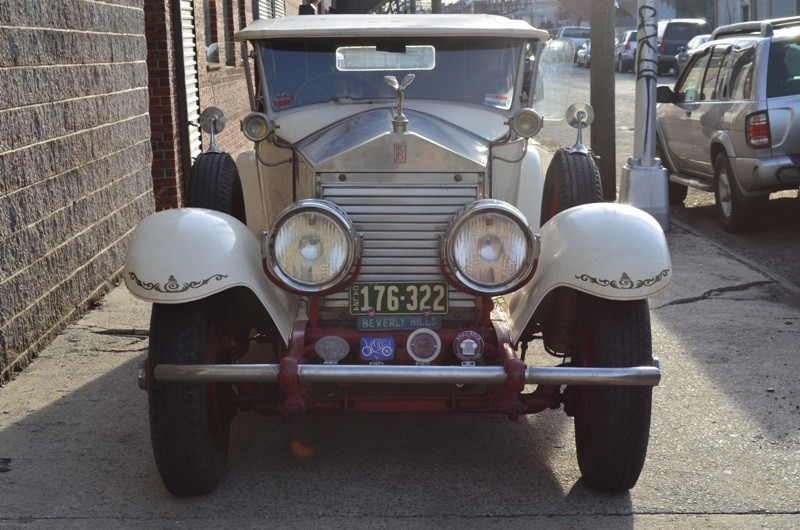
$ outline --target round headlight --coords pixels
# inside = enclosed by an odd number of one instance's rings
[[[525,108],[520,110],[512,117],[510,126],[519,136],[527,139],[536,135],[541,129],[543,125],[543,121],[539,114],[534,110],[529,108]]]
[[[267,264],[271,274],[293,289],[309,293],[323,291],[335,286],[342,281],[356,260],[358,251],[357,237],[350,219],[340,208],[328,201],[308,199],[296,202],[279,215],[268,236],[268,246]]]
[[[254,112],[245,117],[241,125],[243,134],[250,140],[256,142],[264,140],[272,131],[272,125],[266,115],[262,113]]]
[[[446,232],[444,248],[444,259],[458,280],[468,288],[486,294],[497,295],[512,291],[527,278],[532,269],[534,258],[534,242],[533,235],[522,213],[511,205],[497,200],[488,199],[475,202],[457,213]]]

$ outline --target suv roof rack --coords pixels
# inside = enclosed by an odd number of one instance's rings
[[[773,35],[775,29],[779,29],[796,25],[800,25],[800,16],[795,16],[761,21],[744,22],[718,27],[712,34],[709,40],[713,40],[727,36],[743,34],[758,34],[763,37],[768,37]]]

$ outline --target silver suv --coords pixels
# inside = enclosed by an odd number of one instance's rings
[[[794,119],[800,106],[800,16],[730,25],[718,28],[707,43],[693,51],[673,90],[665,86],[658,87],[657,128],[657,149],[662,162],[670,173],[669,194],[671,204],[680,204],[686,197],[688,186],[715,193],[718,216],[727,232],[746,230],[755,207],[766,204],[770,193],[800,187],[800,120]]]

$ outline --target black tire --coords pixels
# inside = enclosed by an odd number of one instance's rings
[[[614,68],[616,72],[621,72],[625,71],[623,69],[621,57],[622,56],[618,55],[615,57]]]
[[[670,205],[678,205],[683,204],[688,194],[688,186],[673,182],[668,177],[668,200]],[[662,164],[667,170],[668,174],[674,171],[669,165],[664,154],[663,148],[659,139],[656,140],[656,156],[660,159]]]
[[[198,156],[192,167],[188,187],[187,205],[191,207],[206,208],[222,212],[233,216],[245,224],[246,222],[243,194],[237,167],[231,156],[226,153],[219,153],[207,152]]]
[[[213,316],[210,298],[196,302],[172,305],[154,304],[151,320],[149,356],[149,386],[148,391],[151,440],[156,464],[167,490],[176,495],[201,495],[213,491],[224,473],[228,453],[231,412],[223,409],[223,397],[231,392],[230,385],[197,383],[156,382],[152,372],[158,364],[210,364],[224,361],[219,338],[219,319]]]
[[[543,197],[541,213],[541,225],[560,212],[579,205],[603,201],[602,187],[598,168],[593,158],[587,154],[571,153],[566,149],[561,149],[555,153],[547,171],[543,191]],[[574,329],[576,318],[576,306],[577,292],[570,289],[559,289],[552,300],[548,314],[541,323],[541,331],[544,344],[548,350],[565,354],[573,349]]]
[[[575,431],[577,458],[583,479],[590,489],[614,492],[623,492],[635,486],[644,465],[649,439],[652,399],[652,387],[644,386],[579,386],[575,414]],[[572,359],[575,364],[588,367],[616,367],[649,366],[653,365],[651,331],[647,300],[627,301],[613,301],[582,294],[578,302],[582,325],[580,352]]]
[[[733,171],[727,156],[724,152],[718,155],[714,163],[714,182],[715,204],[718,218],[725,230],[730,233],[736,233],[744,231],[751,224],[752,208],[740,195]]]
[[[578,205],[603,201],[602,186],[598,168],[593,158],[589,155],[578,153],[570,153],[566,148],[556,151],[547,170],[544,184],[541,214],[540,220],[542,225],[557,213]]]

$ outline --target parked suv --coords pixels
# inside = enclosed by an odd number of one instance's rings
[[[571,41],[574,47],[574,56],[573,60],[577,63],[577,53],[583,44],[589,40],[590,36],[590,28],[582,26],[563,26],[558,29],[555,38],[558,39],[565,39]]]
[[[615,50],[614,63],[616,71],[621,72],[632,71],[635,67],[635,55],[637,43],[637,30],[631,30],[625,32],[620,36],[615,45]]]
[[[685,198],[688,186],[715,193],[718,215],[725,229],[731,232],[745,230],[755,206],[765,204],[771,192],[798,188],[800,184],[800,120],[796,119],[800,104],[800,16],[756,22],[748,22],[722,27],[713,32],[711,40],[691,53],[686,68],[673,89],[658,86],[657,129],[657,146],[662,162],[670,173],[669,194],[671,204],[681,203]]]
[[[685,67],[689,57],[689,53],[694,49],[706,43],[710,38],[710,34],[701,34],[692,38],[685,47],[680,47],[678,53],[675,57],[675,66],[674,71],[676,80]]]
[[[681,47],[686,47],[689,41],[694,37],[701,34],[711,33],[711,27],[705,20],[699,19],[671,19],[659,21],[657,27],[658,55],[658,75],[662,75],[670,72],[675,66],[675,55],[679,52]]]

